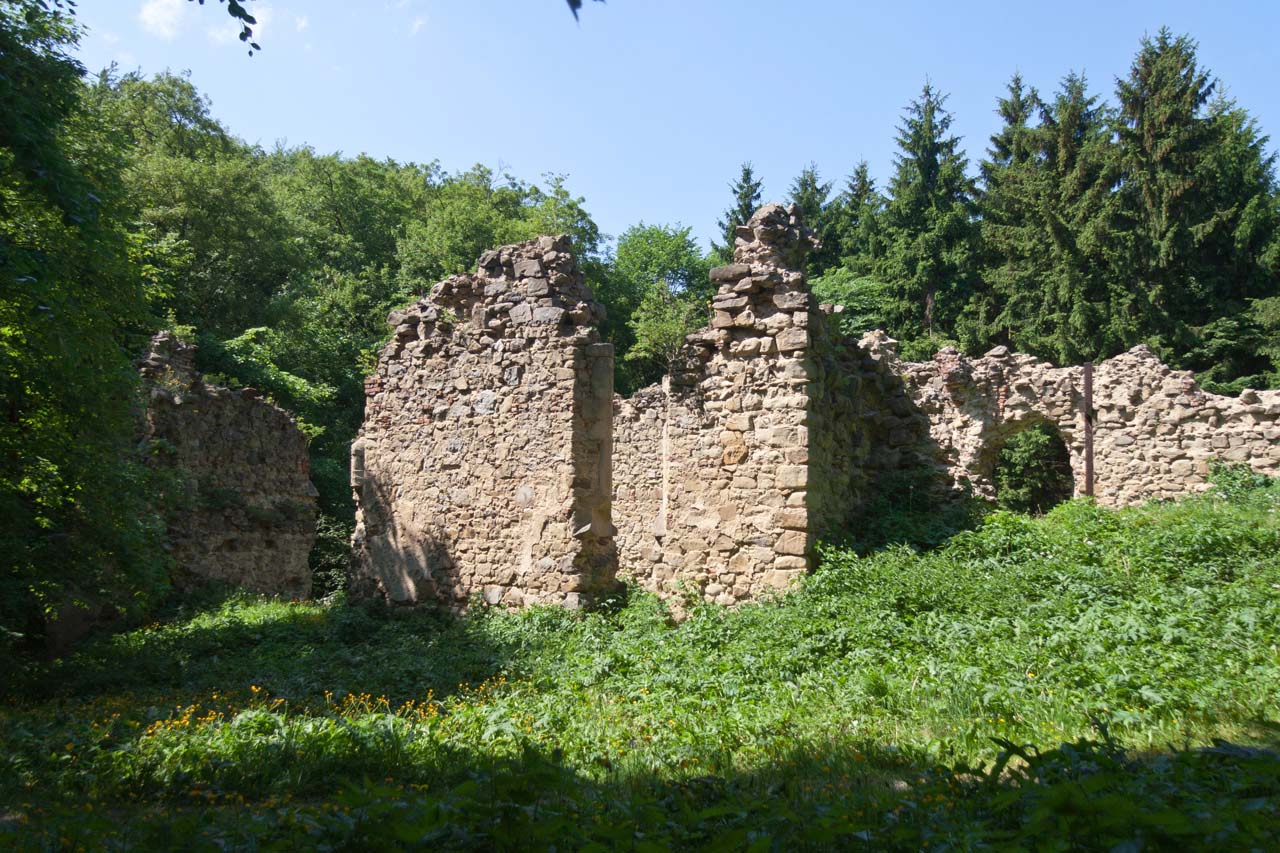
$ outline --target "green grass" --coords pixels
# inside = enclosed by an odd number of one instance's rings
[[[477,612],[461,620],[426,612],[383,613],[346,604],[287,604],[239,596],[178,612],[146,628],[97,640],[69,659],[31,667],[11,681],[0,715],[0,847],[153,849],[473,847],[587,849],[1001,848],[1266,848],[1280,831],[1280,488],[1274,483],[1226,480],[1216,495],[1116,512],[1073,501],[1038,519],[998,512],[927,554],[899,546],[866,557],[829,549],[818,572],[784,598],[732,610],[702,605],[678,625],[658,600],[635,591],[600,613],[576,614],[553,609]]]

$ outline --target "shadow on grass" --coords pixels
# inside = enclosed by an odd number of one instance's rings
[[[976,528],[995,509],[993,504],[951,487],[936,469],[917,468],[890,472],[879,477],[868,501],[844,535],[829,537],[829,544],[852,550],[863,557],[897,545],[906,545],[917,551],[927,551],[941,546],[958,533]]]
[[[295,801],[273,796],[247,802],[235,795],[196,791],[159,809],[142,803],[116,804],[114,814],[71,806],[16,812],[0,819],[0,836],[36,849],[55,838],[103,849],[207,849],[310,848],[378,850],[415,849],[780,850],[827,849],[1266,849],[1280,824],[1280,751],[1220,744],[1211,748],[1133,756],[1104,740],[1066,744],[1041,753],[1009,743],[998,761],[989,766],[922,769],[894,750],[865,744],[802,748],[773,757],[751,772],[701,773],[684,767],[655,771],[617,769],[593,774],[565,766],[559,755],[527,747],[519,757],[493,760],[459,751],[444,752],[408,773],[401,767],[373,768],[362,778],[333,779],[332,795]]]

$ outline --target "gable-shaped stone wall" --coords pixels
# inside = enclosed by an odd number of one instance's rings
[[[610,512],[612,346],[600,342],[594,327],[604,314],[587,289],[566,238],[545,238],[483,254],[476,274],[454,276],[435,286],[428,297],[388,318],[395,331],[366,384],[366,419],[352,452],[352,481],[357,507],[353,573],[358,587],[398,603],[437,601],[459,609],[475,594],[494,604],[554,603],[575,606],[614,589],[616,568]]]
[[[167,333],[158,334],[140,365],[147,402],[141,429],[141,440],[151,443],[154,464],[176,470],[184,478],[187,493],[180,507],[169,517],[168,536],[175,565],[173,581],[180,590],[212,579],[262,593],[301,598],[310,594],[311,578],[308,557],[315,539],[316,491],[310,480],[306,438],[286,411],[258,397],[253,389],[233,390],[205,383],[195,367],[195,347]]]
[[[1093,383],[1095,496],[1104,505],[1127,505],[1153,498],[1172,498],[1203,489],[1212,460],[1247,463],[1260,473],[1280,474],[1280,391],[1245,391],[1237,398],[1212,394],[1199,388],[1190,372],[1171,369],[1143,346],[1095,365]],[[928,418],[935,451],[934,460],[951,482],[986,497],[994,496],[992,473],[997,454],[1009,436],[1036,422],[1056,425],[1070,452],[1077,496],[1084,493],[1084,416],[1082,367],[1056,368],[1045,362],[998,347],[981,358],[970,359],[947,347],[927,363],[897,363],[891,347],[884,352],[889,371],[900,372],[916,405]]]

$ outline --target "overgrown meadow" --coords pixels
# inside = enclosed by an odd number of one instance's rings
[[[0,845],[26,849],[382,849],[430,846],[575,849],[1036,848],[1268,848],[1280,826],[1280,485],[1237,475],[1204,497],[1117,511],[1071,501],[1038,519],[999,511],[926,554],[894,545],[868,555],[827,548],[820,569],[786,597],[732,610],[700,604],[678,625],[658,599],[633,589],[600,613],[476,611],[462,619],[425,612],[382,612],[343,602],[289,604],[240,595],[187,607],[141,629],[102,637],[74,656],[13,674],[0,715]]]

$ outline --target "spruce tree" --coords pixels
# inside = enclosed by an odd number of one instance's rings
[[[1063,81],[1052,106],[1045,108],[1043,116],[1043,157],[1048,173],[1048,196],[1039,208],[1047,243],[1048,273],[1037,318],[1040,328],[1023,337],[1047,357],[1063,365],[1109,357],[1138,342],[1129,287],[1129,271],[1123,257],[1127,239],[1117,220],[1115,189],[1119,181],[1118,155],[1110,131],[1110,111],[1089,93],[1086,77],[1070,73]]]
[[[1223,97],[1210,102],[1218,82],[1197,63],[1195,41],[1162,29],[1154,39],[1144,39],[1127,78],[1116,84],[1120,113],[1116,128],[1121,147],[1123,215],[1134,240],[1128,256],[1135,288],[1131,299],[1140,312],[1137,318],[1143,337],[1162,348],[1177,366],[1210,372],[1210,378],[1222,383],[1258,365],[1248,301],[1275,295],[1277,217],[1274,160],[1265,151],[1266,142],[1247,113]]]
[[[1119,238],[1113,215],[1116,168],[1107,112],[1089,93],[1084,76],[1068,74],[1052,103],[1045,104],[1033,90],[1028,96],[1017,77],[1010,83],[1009,96],[999,102],[1005,125],[994,137],[983,167],[984,191],[981,203],[985,288],[971,304],[975,335],[970,345],[999,342],[1062,364],[1110,355],[1134,340],[1123,279],[1116,262]],[[1031,109],[1038,113],[1038,124],[1030,125]]]
[[[724,212],[723,217],[717,222],[724,239],[724,244],[713,244],[713,252],[721,262],[728,263],[732,261],[737,227],[746,223],[760,205],[762,182],[755,177],[752,163],[748,161],[742,164],[739,178],[729,186],[734,196],[734,204]]]
[[[1266,306],[1280,304],[1277,274],[1280,269],[1280,215],[1274,175],[1275,155],[1267,153],[1267,137],[1261,134],[1251,116],[1232,101],[1220,95],[1208,107],[1207,116],[1214,126],[1215,140],[1205,177],[1207,194],[1217,215],[1215,227],[1204,235],[1200,254],[1204,256],[1205,276],[1212,276],[1212,301],[1205,306],[1210,316],[1205,323],[1188,320],[1187,335],[1191,343],[1174,355],[1179,366],[1196,370],[1201,383],[1209,389],[1232,394],[1242,388],[1269,385],[1280,363],[1273,360],[1268,342],[1274,332],[1274,308],[1268,311]]]
[[[1153,341],[1163,344],[1185,343],[1186,324],[1208,320],[1206,309],[1213,302],[1212,270],[1202,269],[1204,237],[1214,229],[1217,212],[1205,181],[1216,136],[1214,124],[1201,114],[1216,84],[1196,62],[1194,41],[1184,36],[1175,37],[1165,28],[1153,39],[1144,39],[1127,78],[1116,82],[1120,113],[1116,128],[1121,147],[1124,213],[1133,238],[1130,259],[1135,288],[1134,301],[1143,329]]]
[[[950,333],[969,296],[974,271],[977,236],[973,182],[966,174],[967,161],[960,148],[960,138],[948,134],[953,117],[945,110],[945,98],[926,82],[921,95],[908,106],[897,140],[899,149],[885,213],[884,239],[886,256],[877,266],[878,277],[888,285],[892,298],[890,313],[894,335],[907,338]]]
[[[819,248],[810,254],[806,267],[809,277],[818,277],[839,259],[839,238],[833,229],[829,198],[832,184],[821,180],[816,164],[810,162],[792,182],[789,195],[790,201],[797,206],[803,222],[820,240]]]
[[[1037,90],[1025,88],[1020,74],[1015,74],[1007,85],[1007,96],[998,100],[997,113],[1004,120],[1001,129],[991,137],[987,157],[979,166],[983,189],[978,197],[982,246],[982,282],[969,305],[966,341],[973,350],[990,343],[1012,344],[1013,330],[1002,324],[1001,316],[1038,286],[1030,267],[1041,255],[1035,239],[1038,230],[1033,221],[1036,205],[1034,187],[1043,168],[1040,157],[1041,133],[1031,122],[1042,106]]]
[[[883,255],[883,246],[880,231],[884,201],[869,174],[868,165],[865,160],[859,162],[854,171],[847,179],[845,189],[831,206],[831,229],[839,245],[841,266],[860,276],[868,275]]]

